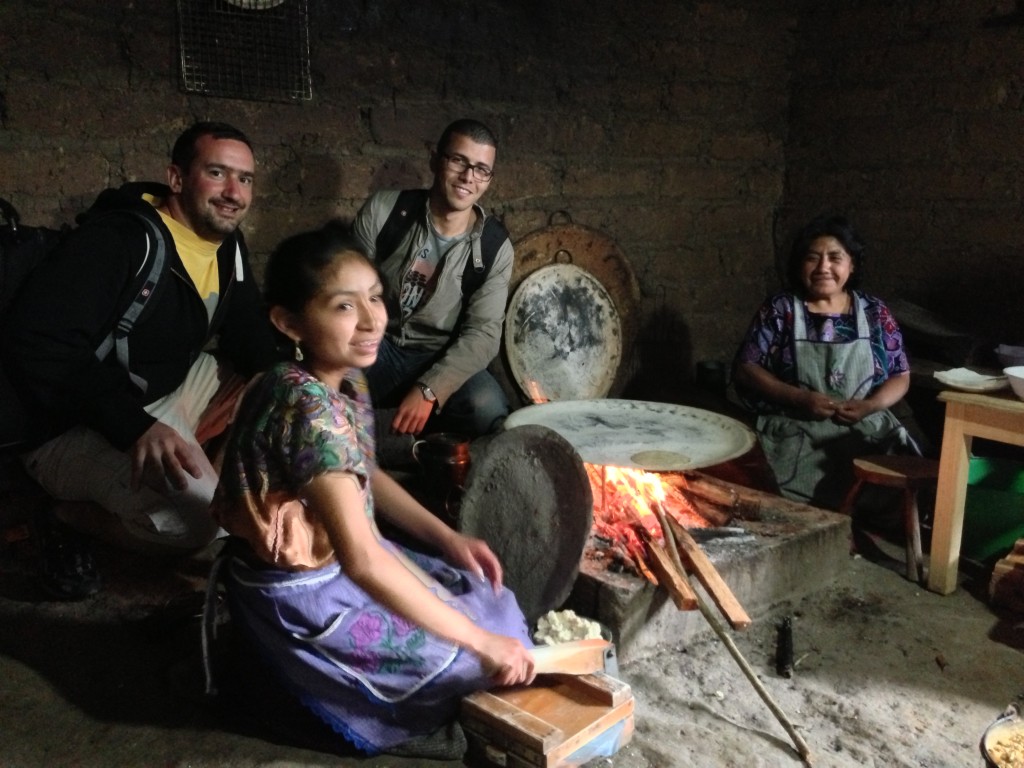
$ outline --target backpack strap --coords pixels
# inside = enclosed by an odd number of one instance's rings
[[[416,220],[424,215],[429,197],[429,189],[410,189],[401,191],[393,207],[375,240],[375,260],[380,263],[393,254]],[[462,291],[464,299],[468,299],[485,281],[496,259],[497,254],[509,234],[500,221],[493,217],[488,217],[485,221],[480,240],[482,264],[478,269],[472,257],[467,259],[462,278]]]
[[[425,213],[429,191],[424,189],[410,189],[401,191],[383,226],[377,235],[375,242],[375,258],[377,262],[381,263],[393,254],[416,220]]]
[[[509,233],[500,221],[493,217],[488,217],[485,221],[480,240],[482,267],[477,270],[472,258],[468,260],[463,274],[462,283],[463,296],[468,297],[484,283],[496,259],[497,254],[505,241],[509,239]]]
[[[142,222],[147,230],[146,237],[147,244],[143,264],[138,273],[144,275],[141,286],[115,327],[100,344],[95,352],[97,358],[103,360],[114,347],[118,362],[127,372],[132,381],[144,392],[148,389],[148,382],[130,370],[129,361],[128,336],[151,298],[154,294],[158,283],[165,270],[166,258],[166,245],[164,237],[156,223],[140,213],[129,211],[130,214]]]

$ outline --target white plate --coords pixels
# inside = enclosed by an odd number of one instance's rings
[[[1000,390],[1008,386],[1008,378],[1004,375],[992,375],[979,373],[966,368],[958,368],[945,371],[934,372],[934,377],[943,384],[958,390],[969,392],[984,392]]]
[[[755,445],[755,434],[739,421],[711,411],[674,404],[614,399],[553,402],[525,407],[513,412],[504,423],[506,429],[529,424],[539,424],[557,432],[575,448],[584,462],[657,471],[681,471],[715,465],[743,455]]]

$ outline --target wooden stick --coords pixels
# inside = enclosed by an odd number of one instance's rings
[[[727,648],[749,681],[791,738],[801,758],[807,765],[811,765],[810,749],[790,721],[765,688],[728,633],[700,596],[694,593],[698,609]],[[672,542],[673,550],[679,551],[675,541],[671,523],[665,527],[666,535],[666,543]]]
[[[675,545],[687,571],[694,574],[727,620],[733,629],[746,629],[751,623],[751,619],[705,553],[687,530],[675,520],[669,518],[668,523]]]
[[[693,611],[697,606],[697,598],[691,586],[681,571],[673,565],[668,547],[661,547],[651,533],[641,526],[637,526],[638,530],[642,531],[642,536],[647,547],[648,561],[658,580],[658,583],[666,589],[678,609],[682,611]]]
[[[808,746],[787,717],[765,688],[725,629],[704,601],[697,594],[697,607],[738,664],[746,677],[790,737],[804,763],[811,766],[811,754]]]
[[[672,537],[673,533],[669,525],[669,517],[665,512],[661,504],[655,501],[651,505],[662,529],[665,545],[676,568],[685,581],[686,576],[686,572],[680,559],[678,550]]]

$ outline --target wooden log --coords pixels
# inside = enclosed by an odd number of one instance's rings
[[[762,505],[767,498],[775,499],[780,497],[771,496],[760,491],[733,484],[692,471],[666,478],[674,487],[686,487],[692,494],[701,496],[712,502],[729,509],[735,516],[745,520],[755,520],[760,519]]]
[[[720,528],[728,526],[732,522],[734,514],[712,502],[679,487],[678,491],[697,513],[701,517],[714,527]]]
[[[680,573],[674,565],[668,552],[655,539],[651,533],[641,526],[637,526],[647,548],[649,565],[656,576],[659,584],[664,587],[679,610],[686,611],[691,611],[697,608],[697,600],[696,595],[684,575]]]
[[[739,495],[734,489],[700,475],[688,474],[684,475],[666,475],[665,480],[672,486],[725,508],[735,508],[739,501]]]
[[[751,623],[751,619],[702,549],[685,528],[669,518],[668,523],[677,546],[679,554],[686,568],[695,575],[733,629],[745,630]]]

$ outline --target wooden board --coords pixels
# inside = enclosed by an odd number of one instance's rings
[[[595,638],[564,642],[552,645],[534,647],[530,652],[535,664],[534,668],[535,674],[550,674],[554,673],[573,674],[589,674],[599,671],[604,671],[606,654],[613,648],[609,641]]]
[[[634,701],[629,685],[600,672],[591,675],[573,676],[544,676],[530,686],[478,692],[462,699],[461,721],[470,743],[474,764],[547,768],[566,768],[572,764],[571,757],[614,726],[622,725],[616,749],[627,743],[632,734]]]

